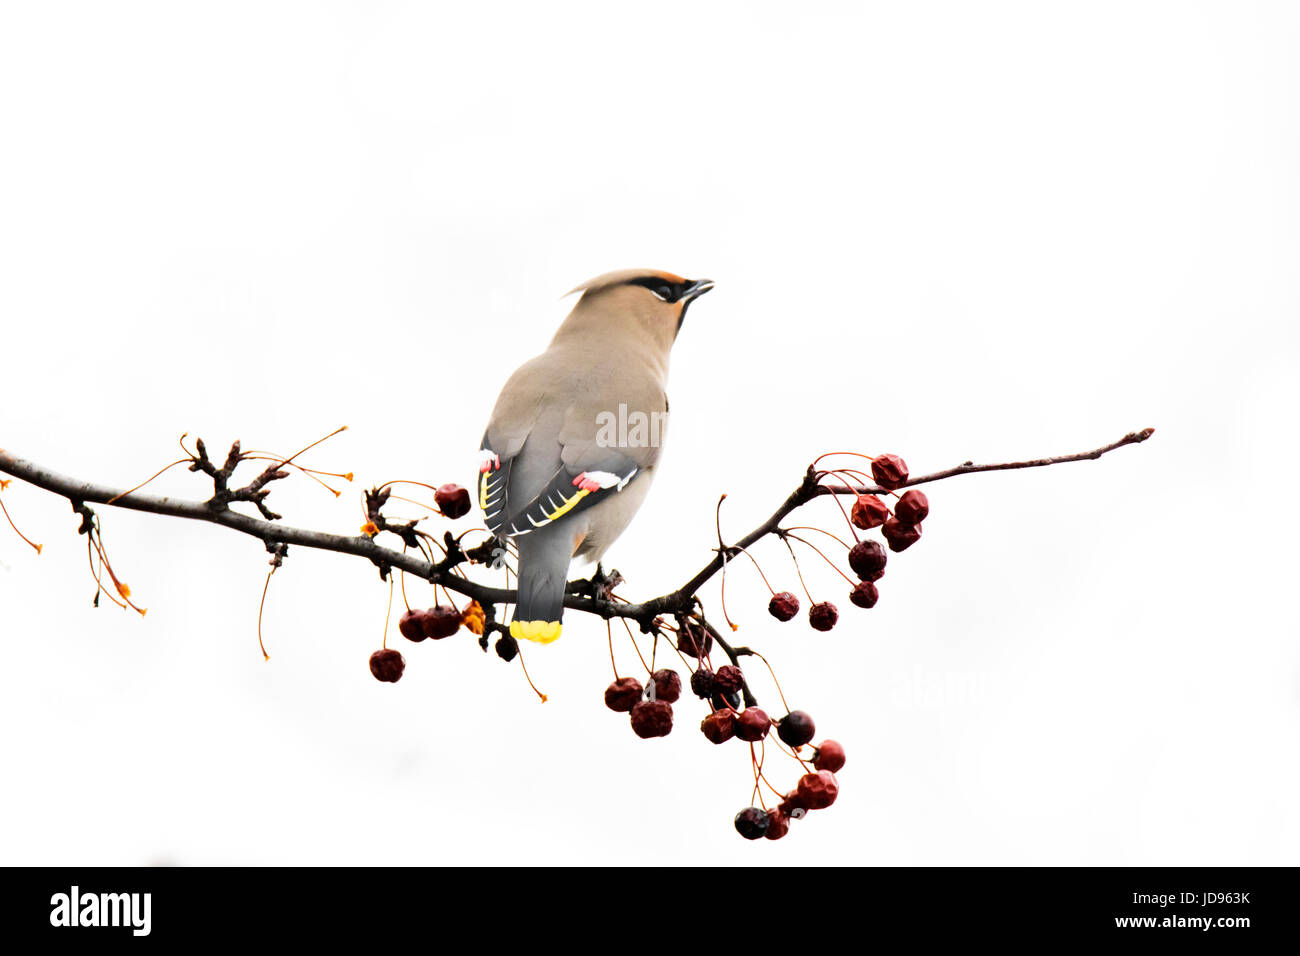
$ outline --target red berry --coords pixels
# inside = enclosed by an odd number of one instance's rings
[[[701,731],[708,740],[715,744],[720,744],[732,738],[735,734],[734,719],[734,712],[728,709],[715,711],[702,720],[700,727]]]
[[[779,840],[788,833],[790,817],[778,809],[768,812],[768,828],[764,836],[769,840]]]
[[[796,710],[791,712],[778,723],[778,735],[781,740],[791,747],[799,747],[810,742],[815,734],[815,727],[813,719],[805,712]]]
[[[813,764],[816,769],[836,773],[840,771],[847,761],[843,746],[834,740],[825,740],[818,747],[814,755]]]
[[[864,608],[874,607],[878,600],[878,588],[872,581],[861,581],[854,588],[850,594],[850,600],[854,605]]]
[[[399,631],[403,637],[414,642],[424,641],[428,636],[424,630],[424,619],[427,612],[421,609],[412,609],[405,612],[399,620]]]
[[[890,510],[887,504],[875,495],[862,495],[857,498],[850,512],[850,520],[857,527],[864,530],[869,530],[883,524],[890,514]]]
[[[773,595],[769,603],[769,613],[780,621],[788,621],[797,615],[800,605],[796,596],[789,592],[780,592]]]
[[[672,728],[672,707],[668,702],[659,700],[642,700],[633,706],[630,713],[631,725],[637,736],[644,739],[667,736]]]
[[[790,819],[799,819],[806,815],[808,808],[796,789],[786,794],[777,809]]]
[[[810,608],[809,619],[812,627],[820,631],[829,631],[834,627],[838,619],[838,613],[836,608],[831,602],[822,602],[814,605]]]
[[[878,457],[872,462],[871,468],[874,479],[879,486],[888,490],[893,490],[904,484],[908,478],[908,467],[901,457],[891,454],[886,454]]]
[[[902,495],[895,507],[895,515],[902,524],[909,525],[917,525],[928,517],[929,509],[927,496],[919,490],[912,489]]]
[[[461,625],[461,615],[455,608],[448,605],[439,605],[426,611],[423,620],[424,632],[427,637],[437,640],[454,635],[459,629]]]
[[[463,487],[454,483],[449,483],[441,486],[435,492],[435,503],[445,516],[451,519],[460,518],[469,512],[471,505],[470,493]]]
[[[677,635],[677,648],[684,655],[698,659],[708,654],[712,646],[712,637],[705,629],[690,621],[684,621]]]
[[[381,682],[397,682],[402,676],[405,665],[404,659],[400,653],[393,649],[382,649],[376,651],[370,656],[369,665],[372,675]]]
[[[848,561],[851,568],[863,581],[875,581],[884,575],[887,561],[887,553],[882,545],[878,541],[872,540],[864,540],[856,543],[849,552]]]
[[[661,669],[651,674],[651,679],[654,685],[654,698],[671,703],[679,699],[682,688],[680,677],[676,672],[670,669]]]
[[[767,734],[771,725],[771,721],[767,714],[758,707],[749,707],[735,716],[735,733],[738,738],[751,742],[756,742],[763,739]]]
[[[643,698],[644,689],[640,682],[630,676],[613,681],[606,689],[604,695],[606,706],[610,709],[617,712],[628,712]]]
[[[921,525],[904,525],[896,517],[892,517],[883,525],[882,532],[888,543],[891,550],[897,552],[904,551],[921,538]]]
[[[743,673],[738,667],[731,665],[724,665],[714,673],[714,685],[717,692],[724,694],[731,694],[739,691],[743,685],[744,681]]]
[[[706,668],[702,667],[693,673],[690,681],[691,689],[696,696],[702,699],[707,699],[714,694],[716,690],[715,686],[714,673]]]
[[[811,810],[823,809],[832,805],[838,795],[838,784],[833,773],[828,770],[820,770],[815,773],[806,774],[799,780],[797,791],[801,803]]]
[[[739,812],[735,817],[734,824],[738,833],[747,840],[756,840],[764,837],[768,830],[770,823],[768,814],[760,808],[750,807]]]

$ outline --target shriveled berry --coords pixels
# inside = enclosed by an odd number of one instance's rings
[[[624,677],[613,682],[606,689],[604,695],[606,706],[610,709],[617,712],[628,712],[643,698],[644,688],[639,681],[631,677]]]
[[[768,813],[760,808],[750,807],[741,811],[736,815],[734,823],[738,833],[747,840],[756,840],[764,837],[770,825]]]
[[[769,613],[780,621],[789,621],[798,614],[800,604],[796,596],[792,593],[783,591],[773,595],[769,603]]]
[[[714,672],[702,667],[692,674],[690,683],[693,694],[702,699],[708,699],[715,691]]]
[[[715,744],[720,744],[732,738],[735,734],[734,719],[734,712],[729,709],[715,711],[702,720],[700,726],[701,731],[708,740]]]
[[[421,609],[410,609],[402,615],[399,621],[399,631],[403,637],[414,642],[424,641],[428,636],[424,630],[424,618],[428,612]]]
[[[817,748],[812,762],[815,769],[828,771],[832,773],[838,773],[846,763],[846,756],[843,746],[834,740],[824,740]]]
[[[768,828],[764,837],[769,840],[779,840],[789,832],[790,818],[778,809],[768,811]]]
[[[397,682],[402,676],[405,665],[404,659],[400,653],[394,649],[380,649],[371,654],[369,661],[369,665],[372,675],[381,682]]]
[[[908,467],[902,458],[893,454],[884,454],[873,460],[871,467],[873,478],[880,487],[890,490],[894,490],[904,484],[908,478]]]
[[[906,525],[917,525],[928,517],[929,511],[928,498],[924,493],[916,489],[910,489],[902,495],[895,507],[895,514],[899,521]]]
[[[849,550],[848,561],[851,568],[858,577],[864,581],[875,581],[883,576],[887,562],[887,553],[882,545],[877,541],[873,539],[859,541]]]
[[[709,653],[712,647],[712,637],[705,629],[690,621],[684,621],[677,635],[677,647],[682,654],[697,659],[703,657]]]
[[[661,669],[650,675],[654,686],[654,698],[671,703],[679,699],[683,687],[678,673],[670,669]]]
[[[767,734],[771,725],[771,720],[765,712],[757,707],[749,707],[735,716],[735,733],[740,739],[751,742],[756,742],[763,739]]]
[[[797,792],[801,803],[811,810],[823,809],[832,805],[838,795],[838,783],[833,773],[828,770],[820,770],[815,773],[809,773],[800,778],[797,788]]]
[[[744,683],[743,673],[738,667],[731,665],[724,665],[715,672],[714,677],[715,690],[719,693],[730,695],[739,691]]]
[[[889,516],[890,510],[887,504],[875,495],[860,495],[850,510],[850,520],[857,527],[863,530],[868,530],[880,526]]]
[[[896,517],[892,517],[883,525],[882,532],[891,550],[897,552],[903,551],[920,539],[922,530],[920,525],[903,525]]]
[[[500,658],[508,662],[513,660],[518,655],[518,643],[516,639],[509,635],[504,635],[494,644],[494,649]]]
[[[781,813],[791,819],[800,819],[807,814],[808,808],[796,789],[787,793],[777,808]]]
[[[424,631],[426,636],[436,640],[455,635],[461,626],[461,614],[454,608],[448,605],[439,605],[426,611],[423,620]]]
[[[868,609],[874,607],[878,600],[878,588],[872,581],[860,581],[850,593],[850,600],[854,605]]]
[[[659,700],[642,700],[633,706],[630,713],[631,725],[634,732],[643,739],[666,736],[671,732],[673,719],[672,708],[668,702]]]
[[[777,729],[779,738],[788,745],[792,747],[800,747],[809,742],[815,734],[815,725],[813,719],[805,712],[797,710],[792,711],[779,721]]]
[[[471,505],[470,495],[467,489],[455,483],[450,483],[440,486],[435,493],[435,503],[445,516],[451,519],[456,519],[463,516],[469,512]]]
[[[829,631],[834,627],[838,619],[838,613],[835,605],[829,602],[822,602],[813,605],[810,609],[809,618],[811,626],[820,631]]]

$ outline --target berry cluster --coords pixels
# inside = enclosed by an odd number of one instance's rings
[[[689,619],[681,618],[676,635],[676,648],[685,663],[694,658],[689,685],[694,696],[707,703],[709,710],[698,726],[704,738],[717,746],[733,739],[749,744],[754,775],[754,794],[765,786],[780,800],[777,808],[749,807],[736,816],[736,830],[747,839],[779,839],[788,832],[790,820],[803,817],[808,810],[830,807],[839,791],[834,775],[844,764],[844,748],[829,739],[817,747],[810,762],[799,756],[800,750],[811,742],[817,732],[812,716],[801,710],[789,711],[784,718],[774,720],[752,699],[741,667],[731,662],[714,669],[708,659],[715,641],[706,628]],[[617,677],[604,691],[604,702],[611,711],[628,714],[633,733],[644,739],[669,735],[673,727],[673,706],[682,696],[682,680],[676,671],[666,668],[652,671],[644,684],[634,677]],[[774,729],[778,748],[796,760],[804,772],[795,788],[784,795],[767,781],[763,757]],[[734,660],[736,653],[727,648]]]
[[[857,531],[879,528],[890,551],[899,552],[906,550],[921,537],[921,523],[929,514],[928,499],[923,492],[913,488],[899,495],[896,490],[908,482],[907,464],[898,455],[886,454],[871,459],[871,476],[877,485],[897,498],[893,508],[878,494],[866,493],[858,495],[846,516],[853,530],[854,544],[848,547],[848,565],[859,580],[846,579],[852,586],[848,599],[856,606],[867,609],[874,607],[880,598],[877,583],[884,574],[888,556],[885,547],[876,540],[858,538]],[[810,594],[809,623],[816,630],[825,632],[834,628],[839,618],[837,606],[830,601],[814,602]],[[790,591],[773,592],[768,608],[770,615],[784,623],[798,615],[800,600]],[[851,468],[819,473],[819,478],[838,475],[865,476]],[[788,531],[779,531],[783,538],[796,540],[813,547],[810,543]]]

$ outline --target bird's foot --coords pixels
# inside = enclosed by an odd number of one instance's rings
[[[567,586],[567,593],[590,597],[594,600],[609,600],[612,592],[615,588],[624,582],[624,578],[616,569],[606,573],[598,562],[596,569],[590,578],[569,582]]]

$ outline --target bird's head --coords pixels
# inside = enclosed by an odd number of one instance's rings
[[[564,326],[590,333],[630,325],[649,334],[652,340],[666,349],[670,347],[680,330],[689,304],[714,287],[711,279],[690,280],[668,272],[644,269],[627,269],[604,274],[580,285],[569,292],[583,294]]]

